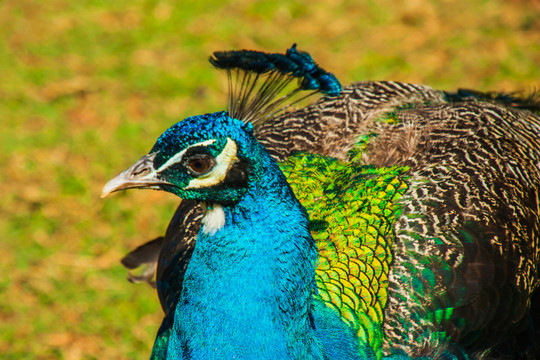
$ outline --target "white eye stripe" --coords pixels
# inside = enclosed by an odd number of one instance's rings
[[[237,150],[236,143],[228,137],[227,142],[221,153],[215,158],[216,164],[212,170],[206,174],[197,178],[191,180],[185,189],[194,189],[208,187],[221,183],[225,178],[232,164],[237,160]]]
[[[157,173],[161,172],[171,166],[175,164],[179,163],[184,159],[182,159],[185,152],[191,148],[198,146],[207,146],[212,144],[216,142],[216,139],[211,139],[198,143],[194,144],[187,148],[176,154],[172,157],[158,169],[156,171]]]

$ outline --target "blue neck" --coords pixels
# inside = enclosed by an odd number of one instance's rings
[[[304,209],[297,201],[277,164],[263,150],[257,156],[258,161],[251,170],[249,190],[235,206],[224,207],[225,225],[213,234],[206,234],[202,228],[197,239],[196,247],[185,276],[182,295],[176,310],[174,326],[168,353],[172,359],[281,359],[306,358],[304,354],[312,354],[311,359],[322,358],[320,344],[314,337],[312,310],[312,293],[315,286],[314,269],[317,253],[308,228],[307,216]]]

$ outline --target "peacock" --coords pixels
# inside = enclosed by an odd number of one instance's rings
[[[229,111],[190,117],[172,126],[161,135],[149,153],[104,186],[102,195],[128,188],[147,188],[170,191],[183,199],[164,235],[130,253],[122,262],[130,269],[142,263],[157,263],[156,287],[166,315],[154,343],[152,359],[407,359],[411,358],[446,359],[502,357],[533,358],[539,353],[538,275],[540,223],[540,119],[535,98],[521,99],[511,94],[480,93],[469,89],[443,93],[425,86],[392,82],[360,82],[342,90],[338,80],[293,46],[284,54],[271,54],[248,50],[217,52],[210,60],[214,66],[227,72],[229,79]],[[283,110],[306,96],[321,92],[326,96],[313,104],[284,114]],[[284,96],[278,96],[297,79],[299,84]],[[141,278],[150,280],[152,270]]]

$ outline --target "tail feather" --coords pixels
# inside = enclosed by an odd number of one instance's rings
[[[469,89],[459,89],[455,92],[444,92],[447,101],[451,102],[474,101],[483,101],[523,110],[528,110],[536,113],[540,113],[540,91],[534,89],[527,94],[520,92],[485,92]]]

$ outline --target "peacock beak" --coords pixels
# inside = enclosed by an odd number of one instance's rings
[[[109,181],[104,187],[101,194],[101,198],[103,198],[114,192],[122,190],[137,188],[153,188],[158,189],[162,185],[172,185],[167,182],[157,178],[157,173],[152,164],[156,154],[153,154],[145,155],[130,167]]]

